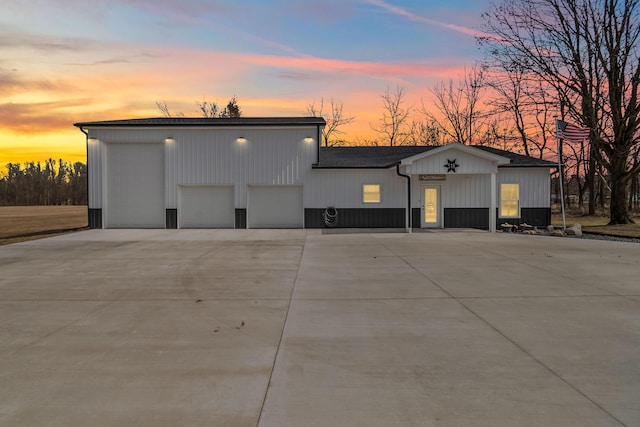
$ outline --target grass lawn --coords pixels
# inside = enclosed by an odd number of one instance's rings
[[[20,238],[12,237],[33,233],[41,233],[58,230],[64,230],[87,227],[87,206],[20,206],[12,207],[0,207],[0,244],[14,243],[20,241],[31,240],[35,238],[39,238],[44,236],[18,237]]]
[[[607,225],[609,218],[602,216],[592,216],[572,215],[567,212],[566,219],[566,225],[569,227],[577,223],[581,224],[583,231],[629,237],[640,238],[640,218],[635,217],[636,224],[612,225]],[[552,213],[552,225],[562,225],[562,217],[561,213]]]

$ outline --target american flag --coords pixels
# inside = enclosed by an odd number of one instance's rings
[[[571,142],[579,143],[588,138],[590,134],[590,128],[582,128],[576,125],[560,120],[556,120],[556,124],[557,138],[565,140]]]

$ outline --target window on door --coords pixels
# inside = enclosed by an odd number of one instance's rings
[[[363,203],[381,203],[381,186],[378,184],[363,184]]]
[[[519,184],[506,183],[508,184],[501,184],[500,191],[500,217],[505,218],[520,218],[519,193]]]
[[[426,224],[434,224],[438,223],[438,214],[439,210],[438,201],[438,188],[424,188],[424,220]]]

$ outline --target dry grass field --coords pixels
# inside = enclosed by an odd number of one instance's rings
[[[636,224],[614,225],[608,226],[609,218],[605,216],[587,216],[566,214],[566,225],[569,227],[577,223],[581,224],[583,230],[587,232],[592,232],[627,237],[640,238],[640,217],[635,217]],[[553,213],[552,218],[552,225],[562,225],[562,217],[560,213]]]
[[[4,244],[27,240],[40,237],[37,233],[45,234],[51,232],[81,228],[87,226],[87,206],[19,206],[15,207],[0,207],[0,244]],[[37,236],[23,237],[14,237],[35,234]]]
[[[35,239],[56,234],[68,230],[87,227],[87,206],[20,206],[18,207],[0,207],[0,245]],[[611,226],[606,225],[609,219],[604,216],[585,216],[568,214],[566,218],[567,227],[579,222],[585,231],[640,238],[640,218],[636,218],[636,224]],[[558,213],[553,213],[552,220],[553,225],[562,225],[562,216]]]

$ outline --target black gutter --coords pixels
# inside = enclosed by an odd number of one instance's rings
[[[408,175],[400,173],[400,163],[396,163],[396,171],[397,175],[406,179],[407,181],[407,211],[408,219],[406,220],[408,223],[407,225],[410,233],[412,229],[412,210],[411,205],[412,207],[411,200],[411,177]]]
[[[320,147],[322,143],[321,138],[320,124],[317,127],[317,160],[314,166],[313,164],[312,167],[312,168],[316,165],[318,165],[320,161]]]
[[[387,169],[391,168],[396,164],[390,164],[392,165],[378,166],[332,166],[316,165],[312,165],[313,170],[314,169]]]

